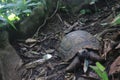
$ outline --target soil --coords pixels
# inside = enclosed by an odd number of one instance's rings
[[[78,69],[71,73],[68,73],[64,72],[64,70],[68,64],[69,63],[64,63],[58,55],[59,53],[58,48],[61,40],[64,35],[70,32],[77,30],[83,30],[87,31],[92,34],[95,35],[105,30],[110,28],[111,29],[115,28],[120,29],[120,27],[118,26],[111,27],[111,26],[105,24],[112,21],[114,17],[114,15],[117,15],[120,11],[120,1],[110,0],[112,1],[107,2],[104,6],[100,6],[96,7],[97,9],[96,11],[95,6],[92,6],[93,10],[92,12],[89,12],[85,14],[79,15],[73,15],[66,12],[58,11],[54,17],[47,21],[43,28],[40,29],[39,33],[39,37],[35,38],[36,41],[35,42],[31,42],[31,41],[27,43],[24,41],[20,40],[14,43],[13,45],[17,51],[18,51],[20,56],[23,60],[25,65],[29,63],[32,63],[32,65],[29,65],[25,66],[26,69],[22,75],[23,79],[24,80],[93,80],[98,77],[87,77],[87,79],[86,79],[83,77],[80,76],[84,74],[83,71],[83,67],[78,68]],[[114,60],[118,57],[120,52],[118,48],[117,50],[112,50],[112,48],[110,54],[106,56],[106,61],[103,63],[102,63],[105,67],[106,65],[106,71],[109,72],[110,65],[111,65]],[[109,39],[116,42],[120,40],[119,35],[120,37],[120,31],[111,31],[113,32],[109,32],[102,36],[102,40],[105,39]],[[44,61],[40,63],[34,64],[35,61],[43,59],[43,56],[47,54],[51,54],[52,56],[53,57],[48,60]],[[120,80],[120,72],[116,74],[115,77],[111,78],[111,75],[109,79],[112,80]]]

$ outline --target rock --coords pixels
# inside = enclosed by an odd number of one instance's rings
[[[8,38],[8,33],[6,31],[0,30],[0,80],[23,80],[21,78],[18,70],[22,64],[22,60],[21,59],[17,54],[15,50],[10,44]]]

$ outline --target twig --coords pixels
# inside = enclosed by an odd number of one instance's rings
[[[58,76],[60,74],[64,74],[65,72],[65,70],[61,70],[63,71],[59,71],[56,73],[52,74],[48,76],[42,77],[40,77],[40,79],[43,78],[41,79],[49,80],[54,77]]]
[[[47,60],[43,59],[40,59],[26,64],[22,67],[29,68],[33,68],[37,66],[38,65],[42,64]]]
[[[56,8],[52,15],[49,17],[47,18],[50,19],[56,14],[56,13],[59,7],[59,2],[61,1],[58,0],[57,3]]]
[[[69,33],[74,27],[78,25],[78,22],[76,22],[72,25],[68,24],[69,23],[63,22],[68,26],[70,27],[68,29],[63,32],[65,33]]]
[[[110,29],[106,29],[99,33],[94,36],[97,37],[100,41],[106,33],[116,31],[120,30],[120,29],[116,28],[112,28]]]
[[[63,24],[63,21],[59,14],[58,13],[56,14],[61,23]]]
[[[28,76],[28,80],[30,80],[30,78],[32,74],[32,69],[30,69],[30,74]]]
[[[45,19],[42,25],[40,26],[39,27],[35,33],[32,38],[34,38],[38,37],[39,30],[46,24],[47,19],[45,17]]]

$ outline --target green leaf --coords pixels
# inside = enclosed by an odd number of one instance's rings
[[[95,2],[99,1],[97,0],[93,0],[88,4],[92,4],[90,5],[95,4]]]
[[[33,12],[29,9],[22,11],[24,13],[29,13]]]
[[[90,66],[98,75],[101,79],[102,77],[102,76],[101,72],[99,68],[95,66]]]
[[[17,8],[23,10],[27,9],[27,6],[24,2],[24,0],[19,0],[21,1],[17,1],[16,6]]]
[[[12,21],[10,21],[6,15],[0,13],[0,17],[1,16],[6,19],[6,20],[13,28],[17,30],[15,26]]]
[[[20,20],[20,18],[13,13],[11,13],[8,17],[9,20],[11,21]]]
[[[102,80],[108,80],[108,76],[105,70],[104,66],[103,66],[98,62],[96,62],[96,66],[90,66],[90,68],[92,68],[98,75]]]
[[[83,14],[90,13],[92,12],[88,9],[82,9],[81,11],[80,9],[80,14]]]
[[[80,14],[86,14],[86,10],[84,9],[83,8],[80,12]]]
[[[31,3],[26,6],[35,6],[39,4],[36,3]]]
[[[96,62],[96,66],[102,71],[106,70],[104,69],[106,68],[99,63],[100,62]]]
[[[102,75],[102,79],[104,80],[108,80],[108,76],[106,72],[103,72]]]
[[[26,3],[27,4],[31,3],[31,0],[27,0]]]
[[[15,7],[15,4],[14,3],[11,3],[7,4],[3,7],[6,8],[11,8]]]
[[[120,25],[120,14],[118,14],[113,20],[111,23],[111,25],[116,26],[116,25]]]

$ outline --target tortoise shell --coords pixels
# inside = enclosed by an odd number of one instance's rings
[[[69,33],[63,37],[63,38],[60,44],[59,51],[60,52],[59,55],[62,59],[62,60],[67,61],[71,60],[76,54],[78,51],[78,50],[86,48],[85,49],[99,50],[100,48],[100,43],[94,36],[89,33],[85,31],[79,30],[78,31],[74,31],[70,33]]]

